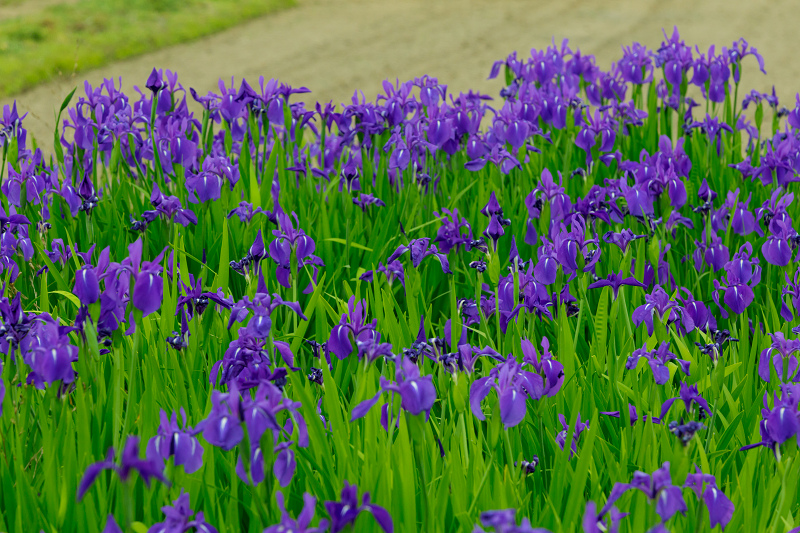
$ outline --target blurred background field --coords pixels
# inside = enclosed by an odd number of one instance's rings
[[[501,80],[486,80],[492,63],[516,50],[526,58],[530,49],[569,37],[571,45],[596,55],[598,64],[606,69],[624,46],[636,41],[657,48],[663,31],[677,25],[683,38],[706,52],[710,44],[726,45],[743,36],[764,55],[768,77],[756,72],[745,73],[746,89],[769,91],[774,83],[782,104],[791,107],[800,84],[800,63],[795,56],[800,42],[793,13],[796,0],[624,0],[603,3],[592,0],[538,1],[506,0],[193,0],[10,0],[0,4],[0,48],[7,45],[0,58],[0,105],[17,100],[21,111],[29,112],[25,125],[37,139],[52,139],[54,110],[76,85],[81,93],[84,78],[96,86],[105,78],[121,78],[126,91],[143,84],[153,67],[177,70],[181,84],[202,94],[217,89],[218,81],[245,78],[257,84],[259,75],[312,89],[306,101],[347,102],[358,89],[369,99],[376,95],[383,79],[407,79],[426,74],[437,77],[455,93],[472,89],[497,97]],[[60,57],[59,67],[45,70],[43,57],[11,50],[8,28],[18,28],[18,33],[42,36],[41,49]],[[18,20],[52,24],[53,30],[39,30]],[[13,68],[24,73],[20,79],[8,79]],[[131,10],[130,16],[120,18],[120,4]],[[195,37],[225,26],[231,27],[202,38]],[[78,21],[82,31],[70,34]],[[165,46],[168,42],[187,41],[182,44]]]
[[[6,96],[26,90],[44,81],[67,75],[76,75],[89,69],[179,43],[199,38],[236,25],[244,21],[293,5],[293,0],[1,0],[0,8],[0,95]]]

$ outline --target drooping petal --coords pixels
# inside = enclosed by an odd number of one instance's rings
[[[506,429],[516,426],[525,418],[526,412],[526,395],[514,388],[509,388],[501,393],[499,397],[500,415],[503,423]]]

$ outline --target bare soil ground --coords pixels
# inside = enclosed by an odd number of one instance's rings
[[[194,87],[201,95],[217,88],[218,80],[236,78],[236,87],[243,76],[255,84],[260,75],[313,90],[306,100],[348,102],[356,89],[363,91],[367,98],[375,97],[384,79],[406,79],[428,74],[449,85],[451,91],[474,89],[495,96],[501,83],[486,80],[492,62],[515,50],[525,58],[532,47],[540,48],[569,37],[571,45],[596,56],[600,66],[606,67],[621,55],[621,46],[637,41],[654,48],[660,44],[663,28],[670,32],[676,24],[687,43],[698,44],[704,53],[711,44],[728,46],[742,36],[764,54],[768,76],[761,75],[753,60],[745,69],[744,87],[769,90],[774,83],[782,102],[792,108],[795,94],[800,87],[800,61],[796,55],[800,38],[793,10],[798,0],[623,0],[603,2],[594,0],[533,1],[511,0],[301,0],[299,7],[261,18],[199,41],[176,46],[71,77],[66,76],[1,102],[6,105],[16,98],[20,110],[30,112],[25,124],[36,138],[49,142],[54,126],[54,111],[72,88],[87,79],[95,86],[105,77],[121,78],[127,91],[135,84],[142,85],[153,67],[174,69],[185,87]]]

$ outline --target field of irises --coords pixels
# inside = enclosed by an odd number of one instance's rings
[[[0,531],[17,532],[488,532],[799,531],[800,276],[793,183],[800,181],[800,99],[788,109],[774,95],[746,90],[742,75],[764,72],[763,58],[743,40],[704,52],[687,45],[674,30],[655,51],[634,43],[607,72],[566,42],[494,63],[489,76],[506,78],[498,99],[471,92],[453,95],[434,77],[385,84],[373,103],[357,93],[348,105],[306,107],[291,96],[309,91],[269,81],[226,85],[205,96],[184,89],[174,72],[155,70],[132,99],[111,80],[64,99],[49,158],[25,135],[23,110],[5,108],[2,119],[0,364]],[[190,98],[202,105],[202,117],[189,111]]]

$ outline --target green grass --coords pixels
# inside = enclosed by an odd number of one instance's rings
[[[62,4],[13,19],[0,21],[0,97],[21,92],[58,75],[77,73],[109,63],[202,37],[225,29],[255,17],[293,6],[295,0],[81,0],[73,4]]]

